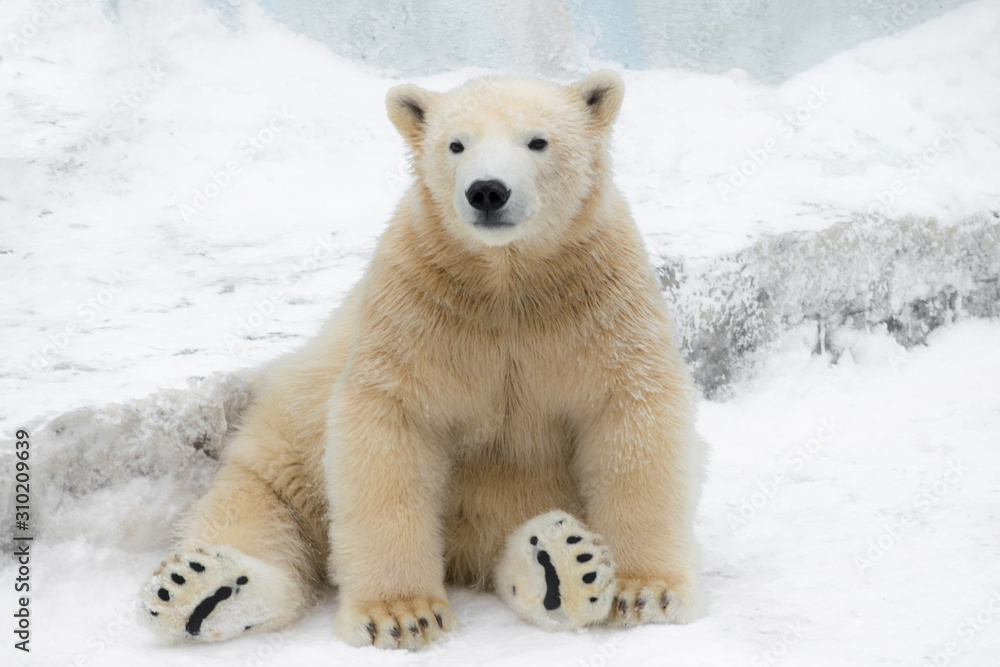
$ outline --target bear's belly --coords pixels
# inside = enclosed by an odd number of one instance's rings
[[[477,448],[459,450],[454,464],[445,513],[446,547],[445,552],[449,580],[457,584],[478,587],[490,587],[493,571],[508,535],[517,527],[531,518],[552,509],[560,509],[582,517],[582,508],[570,470],[571,449],[566,432],[554,427],[548,435],[552,438],[543,443],[531,437],[505,445],[502,438]]]

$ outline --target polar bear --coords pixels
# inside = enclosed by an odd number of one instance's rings
[[[141,616],[164,638],[208,641],[281,628],[296,619],[331,583],[340,590],[334,632],[351,645],[414,649],[439,639],[455,625],[444,584],[491,588],[523,618],[551,631],[588,625],[687,622],[703,613],[692,523],[703,470],[702,445],[693,428],[695,394],[637,228],[612,176],[607,144],[625,92],[622,80],[612,72],[597,72],[567,87],[529,78],[497,77],[473,80],[446,94],[402,84],[387,94],[388,116],[411,149],[415,181],[400,203],[363,277],[314,340],[269,368],[256,403],[246,413],[213,484],[191,513],[180,543],[143,588]]]

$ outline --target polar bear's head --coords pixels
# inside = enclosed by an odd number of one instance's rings
[[[410,84],[391,88],[386,101],[389,117],[411,148],[418,187],[424,187],[438,218],[456,235],[488,246],[500,246],[521,238],[555,238],[577,217],[588,197],[610,172],[607,162],[607,145],[611,127],[621,106],[624,89],[621,79],[613,72],[597,72],[572,85],[562,86],[534,79],[508,77],[475,79],[448,93],[435,93]]]

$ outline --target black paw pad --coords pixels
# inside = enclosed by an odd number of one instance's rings
[[[189,568],[198,573],[204,572],[205,568],[202,564],[196,562],[189,562]]]
[[[163,601],[166,602],[170,600],[170,595],[168,591],[164,588],[160,588],[157,593],[158,597]]]
[[[195,608],[188,620],[185,628],[189,635],[195,636],[199,634],[203,622],[219,603],[229,598],[232,594],[232,588],[225,586],[220,588],[211,596],[201,601]]]
[[[561,598],[559,589],[560,581],[556,570],[547,551],[541,549],[536,557],[539,564],[543,567],[546,585],[546,593],[543,602],[545,609],[549,611],[553,611],[561,606]]]
[[[576,558],[577,562],[584,563],[590,561],[593,557],[593,555],[588,553],[579,554]]]
[[[578,543],[583,540],[581,536],[572,535],[574,536],[569,536],[566,540],[568,544],[574,544]]]
[[[591,572],[583,575],[582,579],[584,583],[591,584],[596,580],[597,576],[597,572]]]
[[[184,585],[186,580],[180,574],[174,573],[171,575],[171,579],[175,584],[180,585]]]

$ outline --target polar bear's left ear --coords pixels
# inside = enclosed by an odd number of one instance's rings
[[[431,108],[440,96],[440,94],[429,91],[412,84],[406,84],[393,87],[387,92],[386,103],[389,119],[407,142],[414,148],[417,149],[426,132],[428,114]]]
[[[607,70],[603,70],[592,74],[568,87],[581,98],[601,128],[606,130],[613,124],[620,110],[624,95],[624,83],[617,73]]]

